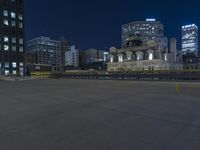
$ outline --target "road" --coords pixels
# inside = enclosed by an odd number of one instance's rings
[[[200,83],[196,82],[187,83],[181,82],[177,84],[176,82],[155,82],[133,81],[69,80],[45,80],[15,81],[0,81],[0,150],[200,150]]]

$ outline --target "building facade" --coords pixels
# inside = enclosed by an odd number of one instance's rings
[[[198,28],[195,24],[191,24],[191,25],[182,26],[182,51],[183,55],[186,55],[188,53],[193,53],[197,56],[199,55],[198,46]]]
[[[61,53],[61,43],[60,41],[52,40],[48,37],[39,37],[32,40],[28,41],[27,49],[27,55],[29,56],[33,56],[30,58],[35,58],[35,63],[33,64],[51,65],[51,66],[60,67],[62,66]],[[29,63],[29,60],[28,61]]]
[[[89,49],[88,48],[85,52],[86,64],[90,64],[98,61],[98,50],[93,48]]]
[[[103,62],[104,60],[104,51],[102,50],[98,50],[98,57],[97,55],[98,61]]]
[[[113,72],[128,72],[133,71],[154,70],[163,70],[178,69],[182,69],[182,57],[181,53],[177,50],[176,45],[176,39],[174,38],[173,37],[170,41],[170,50],[168,50],[166,37],[162,34],[158,36],[153,40],[146,41],[138,35],[134,35],[129,37],[127,43],[126,43],[124,48],[118,49],[114,47],[110,48],[110,63],[108,63],[108,71]]]
[[[63,37],[62,36],[60,40],[61,44],[61,65],[64,70],[65,64],[65,54],[69,49],[69,44],[67,40]]]
[[[83,70],[85,70],[87,65],[86,62],[86,54],[85,50],[79,50],[79,67]]]
[[[24,42],[24,1],[22,0],[0,0],[0,74],[5,76],[12,75],[18,75],[23,76],[24,74],[25,55]]]
[[[141,40],[148,41],[154,39],[160,32],[164,30],[163,24],[161,22],[157,21],[154,19],[146,19],[146,21],[139,21],[133,22],[123,25],[122,26],[122,46],[123,48],[125,43],[126,44],[129,37],[133,35],[138,34],[144,39]]]
[[[71,46],[69,50],[65,52],[65,66],[78,67],[79,67],[79,50],[75,48],[77,47],[75,46]]]

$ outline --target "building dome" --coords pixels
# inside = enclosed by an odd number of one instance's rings
[[[151,40],[147,41],[147,46],[150,47],[156,47],[157,46],[157,42],[154,40]]]
[[[141,35],[137,34],[133,35],[131,35],[127,40],[126,44],[124,46],[125,48],[129,47],[142,46],[143,42],[142,43]]]
[[[116,47],[112,47],[108,50],[110,50],[110,52],[116,52],[117,50],[117,48]]]

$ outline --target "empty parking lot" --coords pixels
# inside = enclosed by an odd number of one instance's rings
[[[82,80],[32,80],[28,81],[0,81],[0,149],[3,150],[200,150],[200,83],[196,82],[179,83],[171,82],[164,82],[110,81]],[[179,89],[177,94],[177,84]]]

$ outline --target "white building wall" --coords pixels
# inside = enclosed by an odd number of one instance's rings
[[[65,52],[65,66],[69,66],[78,67],[79,65],[79,52],[78,48],[77,50],[75,46],[71,46],[69,50],[70,51]]]

